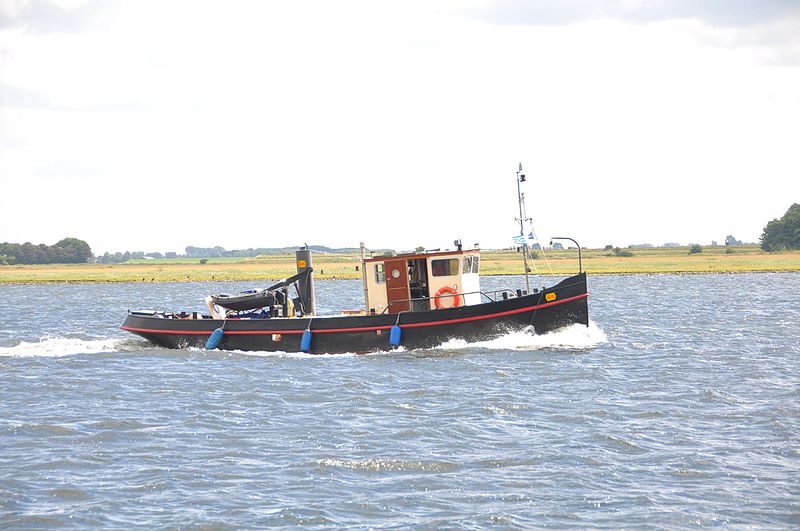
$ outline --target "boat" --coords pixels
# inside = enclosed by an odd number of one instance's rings
[[[465,249],[459,240],[454,241],[454,248],[367,257],[366,246],[361,243],[361,267],[365,305],[363,309],[346,311],[338,315],[317,315],[312,250],[305,245],[296,252],[296,275],[265,288],[231,295],[212,295],[205,298],[207,312],[129,311],[121,328],[168,349],[193,347],[242,351],[265,351],[302,352],[314,354],[360,353],[388,350],[433,348],[454,339],[470,342],[490,340],[514,331],[527,330],[542,334],[575,324],[589,325],[587,278],[579,261],[579,272],[549,286],[530,288],[527,240],[523,226],[527,219],[520,184],[526,180],[521,165],[517,174],[520,235],[515,237],[524,258],[525,287],[488,291],[480,289],[480,248]]]

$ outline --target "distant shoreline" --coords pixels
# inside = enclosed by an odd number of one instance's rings
[[[289,254],[254,258],[230,259],[209,259],[202,265],[199,259],[173,259],[130,261],[122,264],[92,264],[10,265],[0,266],[0,284],[130,283],[149,282],[265,281],[286,278],[295,273],[294,257]],[[719,247],[704,247],[701,253],[688,254],[688,248],[628,249],[634,256],[619,256],[606,249],[584,249],[582,253],[583,269],[591,275],[684,274],[711,274],[793,272],[800,271],[800,251],[768,253],[751,246],[730,248]],[[314,259],[315,278],[320,279],[361,279],[360,258],[357,254],[315,254]],[[577,249],[536,251],[536,259],[529,261],[533,274],[560,276],[572,274],[578,271]],[[481,276],[522,275],[523,271],[521,254],[512,250],[482,251]]]
[[[67,280],[56,279],[40,280],[6,280],[0,277],[0,286],[27,285],[85,285],[108,284],[144,284],[148,283],[157,284],[181,284],[215,282],[276,282],[286,277],[261,277],[257,279],[242,278],[208,279],[199,278],[184,280],[111,280],[101,279]],[[668,271],[656,272],[603,272],[595,273],[587,271],[589,276],[650,276],[671,275],[686,276],[719,275],[769,274],[782,273],[800,273],[800,268],[791,270],[766,270],[714,271],[680,271],[672,272]],[[362,277],[337,277],[328,276],[314,279],[318,281],[347,280],[360,280]],[[522,271],[518,273],[480,274],[482,278],[522,275]],[[548,274],[538,274],[531,273],[531,277],[536,276],[548,277],[553,276],[566,276],[560,273]]]

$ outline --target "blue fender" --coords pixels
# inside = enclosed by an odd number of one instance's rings
[[[401,343],[402,331],[399,325],[395,324],[390,330],[389,339],[389,344],[395,347],[400,346]]]
[[[302,352],[307,353],[310,351],[312,338],[312,333],[310,329],[306,329],[303,333],[301,340],[301,344],[300,347]]]
[[[208,350],[212,350],[217,348],[222,340],[224,335],[224,331],[223,328],[216,328],[213,332],[208,339],[204,347]]]

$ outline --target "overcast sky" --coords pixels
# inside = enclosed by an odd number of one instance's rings
[[[342,1],[0,0],[0,241],[52,244],[66,236],[85,239],[95,251],[183,251],[187,245],[240,248],[311,244],[406,248],[448,246],[456,238],[488,248],[507,247],[516,232],[516,166],[524,165],[529,212],[541,241],[555,235],[571,236],[586,246],[723,242],[727,235],[756,242],[765,224],[800,200],[800,3],[796,0],[608,0]]]

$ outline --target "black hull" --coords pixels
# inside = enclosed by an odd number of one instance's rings
[[[390,329],[397,324],[401,329],[400,345],[408,349],[435,347],[451,339],[461,339],[469,342],[492,339],[531,326],[538,335],[574,324],[588,325],[588,297],[585,273],[580,273],[538,293],[470,306],[437,310],[396,314],[302,318],[240,319],[217,320],[213,319],[177,319],[141,313],[130,313],[121,328],[139,335],[158,345],[169,348],[203,347],[214,330],[223,326],[224,334],[218,348],[227,350],[300,352],[303,333],[310,328],[312,337],[308,351],[315,354],[356,353],[391,350]]]

